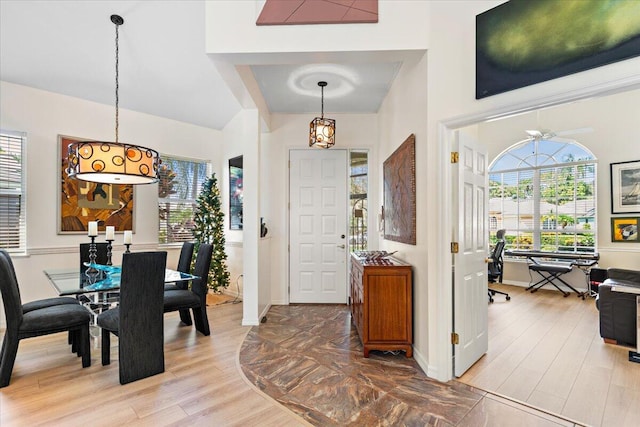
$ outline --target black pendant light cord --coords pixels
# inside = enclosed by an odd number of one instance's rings
[[[123,24],[123,18],[117,15],[111,15],[111,21],[115,24],[116,28],[115,47],[116,45],[115,54],[115,142],[118,143],[119,141],[119,26]]]
[[[323,81],[319,81],[317,85],[321,87],[321,117],[323,120],[324,116],[324,87],[327,86],[327,82]]]
[[[321,118],[324,118],[324,86],[321,86]]]

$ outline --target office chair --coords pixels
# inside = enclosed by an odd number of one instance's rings
[[[503,254],[505,245],[504,236],[505,230],[497,230],[496,236],[498,240],[490,256],[490,260],[488,264],[488,278],[490,283],[502,283],[504,265]],[[504,294],[508,302],[511,298],[508,293],[489,288],[488,289],[488,295],[490,304],[494,302],[493,296],[496,294]]]

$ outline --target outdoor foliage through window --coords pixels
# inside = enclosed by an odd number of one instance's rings
[[[505,229],[506,248],[511,249],[574,252],[594,252],[596,244],[596,165],[593,155],[577,143],[542,140],[535,140],[514,146],[499,156],[490,167],[490,196],[489,207],[491,238],[495,243],[495,231]]]
[[[350,150],[350,165],[349,169],[350,175],[350,200],[349,204],[350,210],[349,220],[350,234],[350,251],[367,250],[367,231],[368,213],[367,209],[368,175],[368,151]]]
[[[169,243],[189,241],[193,240],[194,214],[197,207],[196,201],[208,174],[209,164],[203,161],[175,158],[163,155],[161,165],[159,169],[158,195],[159,211],[159,243]]]

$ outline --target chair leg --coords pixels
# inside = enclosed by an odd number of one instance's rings
[[[0,363],[2,362],[5,352],[6,344],[5,344],[8,339],[7,336],[6,332],[5,334],[2,346],[0,349]]]
[[[197,331],[201,332],[203,335],[208,336],[210,335],[210,331],[206,309],[206,305],[205,307],[193,308],[193,315],[195,326]]]
[[[70,330],[69,333],[69,340],[71,345],[71,349],[74,354],[75,352],[79,358],[82,354],[81,341],[79,335],[79,331],[77,330]]]
[[[14,365],[19,343],[19,339],[15,336],[11,337],[8,332],[3,339],[2,356],[0,360],[0,388],[8,386],[11,378],[12,370]]]
[[[91,364],[90,336],[89,329],[89,324],[85,324],[77,333],[76,337],[74,339],[80,341],[80,350],[82,354],[82,364],[83,368],[89,367]]]
[[[111,364],[110,363],[110,332],[102,327],[102,347],[101,351],[102,355],[102,364],[103,366]]]
[[[193,323],[189,309],[182,309],[184,310],[179,310],[180,318],[182,323],[189,326]]]

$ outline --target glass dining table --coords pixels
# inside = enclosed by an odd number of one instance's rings
[[[91,314],[91,332],[92,336],[98,336],[96,319],[100,313],[118,305],[121,274],[121,267],[86,263],[87,271],[82,271],[74,268],[60,269],[45,269],[44,273],[60,296],[75,296],[79,301]],[[165,283],[175,283],[199,278],[200,277],[170,269],[165,269]]]
[[[66,296],[93,293],[113,293],[118,291],[120,287],[121,270],[121,266],[109,266],[97,264],[87,264],[88,270],[83,272],[77,269],[72,268],[62,269],[47,269],[43,271],[60,296]],[[165,269],[165,283],[172,283],[176,282],[187,281],[198,278],[197,276],[170,269]]]

